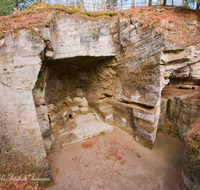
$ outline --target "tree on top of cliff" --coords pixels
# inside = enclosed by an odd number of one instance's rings
[[[200,0],[192,0],[194,4],[196,1],[196,12],[199,13],[200,5]]]
[[[196,11],[198,14],[200,7],[200,0],[185,0],[184,5],[185,7],[190,9],[192,6],[196,4]]]
[[[22,11],[22,10],[26,9],[34,3],[34,0],[14,0],[14,5],[13,5],[16,10],[18,10]]]
[[[115,10],[115,9],[117,5],[117,0],[107,0],[106,3],[109,4],[108,7],[109,10]]]
[[[3,16],[11,14],[14,10],[19,10],[21,11],[27,8],[33,4],[34,2],[34,0],[0,0],[0,16]]]
[[[8,15],[13,12],[13,0],[0,0],[0,13],[1,17],[3,15]]]

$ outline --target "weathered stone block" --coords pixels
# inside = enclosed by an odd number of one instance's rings
[[[134,132],[145,140],[152,144],[153,144],[155,140],[158,122],[160,110],[159,107],[151,109],[146,109],[136,105],[135,105],[116,102],[113,106],[114,112],[114,119],[117,124],[125,129],[128,125],[129,129],[131,127]]]

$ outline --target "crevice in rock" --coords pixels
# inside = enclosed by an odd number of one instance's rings
[[[2,82],[0,82],[1,84],[9,88],[11,88],[9,86]]]
[[[113,97],[113,95],[109,94],[105,94],[105,93],[101,95],[103,96],[98,99],[104,99]]]
[[[124,101],[126,100],[122,100],[118,101],[126,104],[132,105],[135,106],[133,105],[140,107],[144,109],[151,110],[155,108],[156,107],[149,106],[142,104],[134,102]]]
[[[170,82],[168,86],[176,87],[185,86],[185,89],[187,85],[189,87],[187,88],[191,88],[195,86],[196,84],[196,86],[200,85],[200,79],[190,78],[191,77],[177,78],[169,77]]]
[[[183,59],[179,59],[167,62],[167,64],[175,64],[184,63],[190,61],[190,59],[188,58],[181,58]]]
[[[173,54],[179,53],[185,51],[185,49],[177,49],[175,50],[164,50],[163,52],[164,54],[175,53]]]

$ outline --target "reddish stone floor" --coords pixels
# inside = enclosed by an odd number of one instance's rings
[[[180,189],[181,183],[181,175],[182,155],[184,147],[181,141],[177,138],[167,134],[159,133],[153,150],[148,149],[135,142],[134,138],[117,127],[114,127],[114,131],[111,133],[103,135],[93,139],[88,140],[82,143],[77,143],[65,146],[61,151],[53,153],[49,155],[50,162],[50,167],[55,184],[51,187],[44,190],[83,190],[81,189],[96,190],[104,189],[111,190],[142,190],[140,189],[148,190],[152,189],[157,190],[165,190]]]

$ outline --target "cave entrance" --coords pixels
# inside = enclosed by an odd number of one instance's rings
[[[51,148],[56,149],[62,145],[83,140],[86,138],[90,138],[96,135],[112,131],[113,127],[103,122],[100,117],[96,114],[95,107],[98,111],[98,106],[108,104],[113,99],[116,73],[115,68],[112,63],[115,62],[114,57],[108,56],[95,57],[87,56],[79,56],[70,58],[53,60],[52,59],[43,61],[40,72],[39,72],[37,81],[33,90],[33,95],[40,127],[46,151]]]

